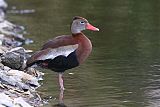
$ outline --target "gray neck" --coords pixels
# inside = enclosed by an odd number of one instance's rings
[[[73,27],[71,27],[71,31],[73,35],[74,34],[81,33],[81,30],[79,29],[77,29]]]

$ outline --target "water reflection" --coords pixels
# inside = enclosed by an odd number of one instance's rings
[[[59,97],[59,102],[58,100],[59,103],[54,105],[53,107],[67,107],[64,103],[63,99],[64,101],[63,97],[64,99],[64,90],[60,90]]]
[[[148,82],[147,81],[147,86],[145,87],[144,88],[145,95],[147,103],[147,105],[146,103],[147,107],[158,107],[160,105],[159,100],[160,102],[160,93],[159,95],[160,90],[160,86],[158,85],[160,82],[160,78],[159,80],[160,75],[158,74],[160,74],[159,69],[160,71],[160,65],[156,64],[152,65],[151,64],[151,69],[148,73],[148,77],[149,76],[147,80]]]

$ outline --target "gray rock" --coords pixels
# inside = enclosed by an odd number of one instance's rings
[[[13,69],[18,69],[19,70],[20,69],[21,70],[25,68],[25,66],[26,56],[27,56],[25,52],[25,49],[21,47],[17,47],[19,48],[15,48],[9,51],[8,51],[4,54],[3,54],[1,59],[3,64]]]
[[[34,107],[32,106],[25,101],[24,100],[22,97],[17,97],[19,98],[15,98],[14,101],[15,105],[18,105],[20,107]]]
[[[5,1],[6,0],[0,0],[0,8],[5,9],[9,6],[8,5]]]
[[[10,97],[3,93],[0,93],[0,105],[4,105],[4,107],[14,107],[13,102],[12,104],[12,99]]]
[[[21,78],[17,76],[9,76],[5,73],[7,72],[0,71],[1,75],[0,74],[0,79],[1,83],[3,83],[7,85],[10,85],[16,87],[20,90],[25,91],[27,91],[31,88],[29,86],[22,82]]]

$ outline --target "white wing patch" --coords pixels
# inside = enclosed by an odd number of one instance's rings
[[[67,57],[70,53],[74,51],[78,48],[78,44],[74,44],[76,45],[71,45],[59,47],[60,48],[50,49],[50,51],[41,57],[40,57],[36,60],[44,60],[49,59],[53,59],[58,56],[61,55],[66,56]]]

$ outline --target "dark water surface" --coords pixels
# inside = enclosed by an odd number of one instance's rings
[[[67,107],[160,107],[160,13],[160,1],[156,0],[91,0],[8,0],[10,6],[9,11],[12,6],[16,6],[18,10],[23,10],[27,9],[36,11],[34,13],[22,14],[9,13],[9,19],[14,21],[19,24],[24,24],[27,28],[28,33],[26,36],[33,39],[34,43],[25,47],[29,49],[38,50],[45,41],[58,35],[65,34],[70,34],[70,25],[72,17],[76,15],[82,16],[88,19],[90,23],[96,26],[100,29],[100,32],[85,31],[84,33],[90,38],[93,44],[93,51],[91,55],[85,63],[79,67],[71,70],[65,73],[65,85],[66,89],[64,95],[64,102]],[[46,74],[44,78],[43,85],[39,90],[43,97],[53,96],[53,99],[49,100],[50,104],[44,107],[54,107],[58,102],[59,91],[57,81],[57,74],[50,71],[42,69]],[[74,73],[72,75],[68,73]]]

